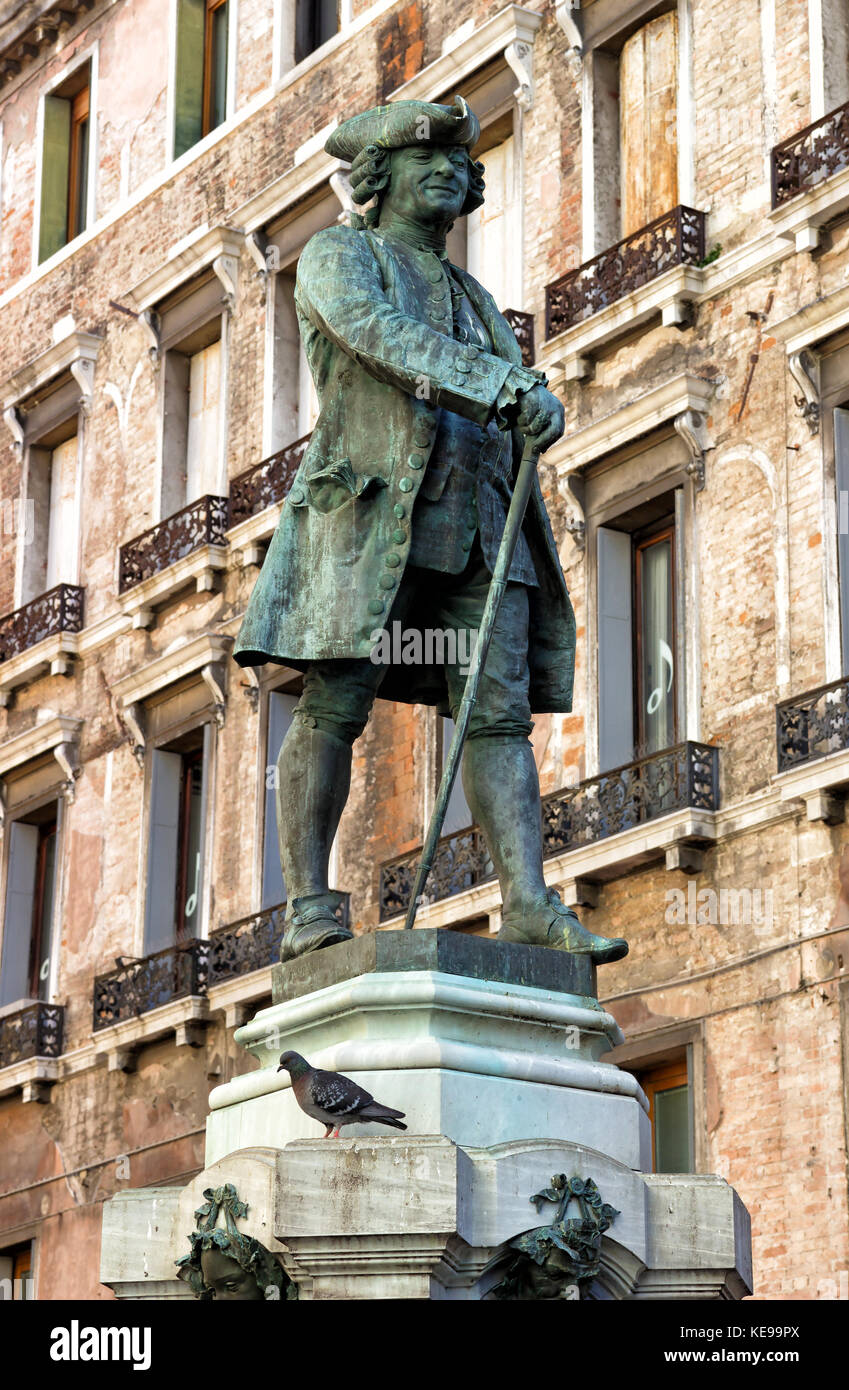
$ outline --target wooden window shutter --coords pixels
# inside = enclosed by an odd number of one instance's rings
[[[0,1005],[10,1004],[28,996],[30,956],[39,832],[37,826],[15,821],[9,826],[9,852],[5,911],[3,928],[2,961],[0,968]]]
[[[44,124],[39,239],[39,262],[44,261],[67,243],[71,110],[71,103],[66,99],[48,95],[44,101]]]
[[[177,21],[177,50],[175,106],[175,133],[174,156],[179,157],[201,139],[203,132],[204,72],[204,40],[206,7],[205,0],[178,0]]]
[[[603,772],[632,761],[634,754],[633,688],[632,543],[631,535],[601,526],[598,530],[597,564],[599,727],[599,769]]]
[[[629,236],[678,205],[677,81],[678,51],[677,13],[671,12],[658,17],[632,35],[624,45],[620,60],[620,130],[622,237]]]
[[[177,878],[178,838],[182,760],[178,753],[155,749],[153,755],[150,807],[150,818],[144,944],[145,956],[174,944],[175,936],[175,907]]]
[[[262,877],[262,908],[274,907],[286,900],[286,890],[282,875],[277,835],[275,778],[265,775],[265,804]],[[275,767],[281,746],[291,724],[293,712],[298,703],[299,697],[287,692],[271,691],[268,698],[268,717],[266,751],[267,770]]]
[[[839,408],[834,411],[834,439],[838,518],[838,555],[842,652],[842,673],[849,673],[849,532],[846,527],[849,516],[849,409]]]

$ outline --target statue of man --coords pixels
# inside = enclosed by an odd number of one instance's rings
[[[333,226],[312,236],[299,259],[295,300],[300,329],[321,410],[246,612],[234,654],[242,666],[278,662],[304,671],[303,692],[278,758],[277,811],[281,861],[288,901],[282,956],[286,959],[349,937],[334,914],[340,898],[327,885],[330,850],[349,791],[353,743],[365,727],[375,697],[436,705],[456,717],[466,678],[459,659],[429,666],[386,665],[371,658],[383,629],[400,620],[406,630],[476,633],[480,623],[510,501],[514,469],[528,436],[542,452],[563,434],[565,413],[541,373],[523,368],[515,335],[486,289],[446,258],[446,237],[454,221],[483,205],[483,166],[471,159],[480,123],[460,97],[451,107],[412,100],[375,108],[341,123],[326,142],[327,152],[351,163],[352,198],[370,209],[351,226]],[[575,620],[537,481],[511,569],[465,744],[462,773],[467,802],[486,839],[503,894],[501,940],[554,947],[609,962],[627,953],[626,941],[592,935],[544,882],[539,783],[531,745],[531,712],[571,710]]]

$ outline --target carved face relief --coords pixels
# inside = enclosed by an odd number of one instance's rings
[[[262,1301],[264,1296],[252,1274],[242,1269],[238,1262],[216,1249],[203,1250],[200,1259],[204,1282],[213,1292],[214,1299],[224,1301]]]
[[[391,151],[390,182],[381,207],[381,216],[386,212],[425,224],[437,225],[450,223],[459,216],[467,195],[469,178],[467,152],[464,146],[440,146],[423,143]]]

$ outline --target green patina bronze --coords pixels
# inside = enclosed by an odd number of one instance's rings
[[[283,960],[350,938],[333,913],[339,898],[328,885],[329,853],[350,786],[351,745],[364,728],[374,697],[433,705],[459,719],[466,671],[456,658],[384,665],[374,661],[383,631],[398,621],[414,632],[472,633],[480,630],[521,458],[544,452],[563,432],[565,414],[540,373],[526,369],[512,329],[485,288],[446,257],[445,238],[454,221],[483,204],[483,166],[471,158],[480,125],[459,97],[451,107],[415,101],[379,107],[340,124],[325,148],[350,162],[353,196],[366,215],[315,234],[299,258],[295,299],[300,331],[321,409],[246,612],[233,655],[241,665],[278,662],[305,672],[302,698],[278,758],[277,807],[281,860],[288,901]],[[596,963],[625,955],[627,944],[591,935],[545,886],[542,869],[539,785],[529,739],[532,712],[571,710],[576,623],[538,481],[528,470],[527,514],[513,508],[513,543],[480,687],[463,716],[463,780],[469,807],[483,830],[502,889],[504,940],[589,954]]]
[[[239,1231],[236,1222],[247,1215],[248,1207],[239,1197],[234,1186],[228,1183],[218,1188],[204,1190],[205,1203],[194,1212],[198,1229],[189,1235],[190,1252],[177,1259],[178,1277],[189,1284],[196,1298],[205,1301],[275,1301],[297,1299],[297,1286],[291,1282],[277,1259],[259,1241]],[[224,1228],[217,1224],[223,1214]]]
[[[586,1297],[590,1286],[600,1272],[601,1238],[620,1213],[609,1204],[604,1203],[594,1181],[576,1176],[570,1179],[564,1174],[553,1175],[550,1186],[529,1198],[539,1212],[545,1203],[556,1203],[556,1215],[550,1224],[527,1231],[510,1242],[510,1248],[517,1252],[500,1284],[491,1291],[490,1298],[513,1300],[575,1300]],[[575,1206],[581,1214],[567,1218],[569,1206]]]

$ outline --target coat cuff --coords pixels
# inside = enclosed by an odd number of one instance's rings
[[[494,418],[500,429],[510,428],[515,422],[519,403],[518,397],[538,385],[547,386],[547,375],[536,369],[514,366],[510,370],[497,396],[494,407]]]

